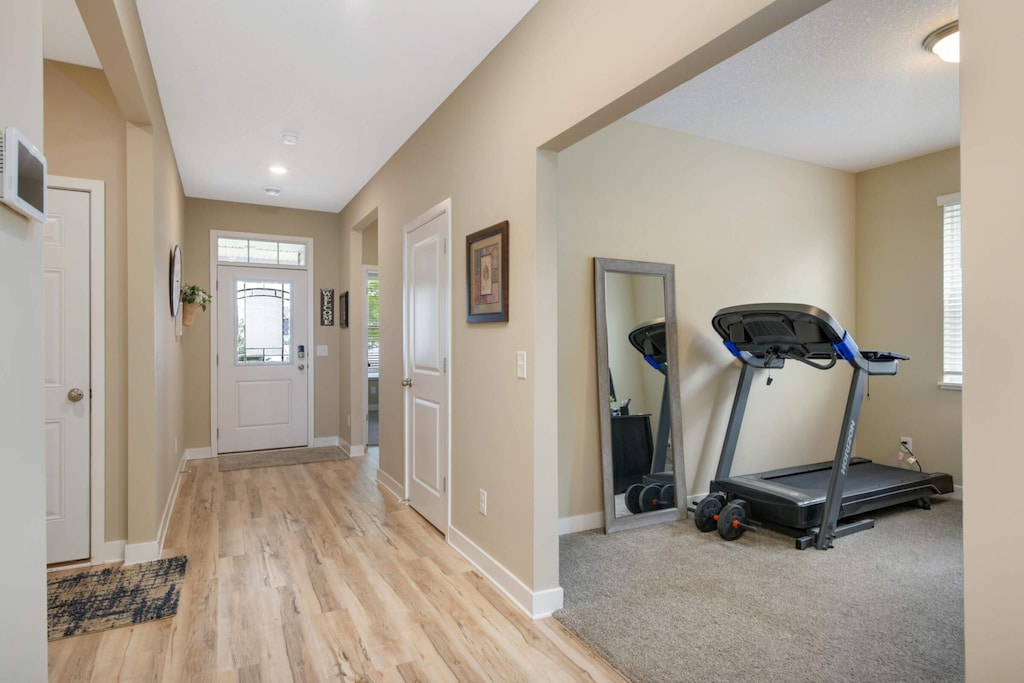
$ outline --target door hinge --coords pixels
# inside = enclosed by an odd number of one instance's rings
[[[216,428],[216,434],[218,441],[219,439],[219,428],[220,427]]]
[[[447,237],[443,237],[443,253],[447,254]]]
[[[443,373],[446,374],[447,372],[447,357],[443,358]]]
[[[219,365],[219,354],[220,353],[216,354],[216,365],[220,366]]]
[[[443,477],[443,492],[446,493],[447,493],[447,481],[446,477]]]

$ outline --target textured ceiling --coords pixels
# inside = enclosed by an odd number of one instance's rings
[[[635,112],[629,119],[847,171],[857,172],[959,145],[959,110],[958,65],[946,63],[922,49],[922,41],[933,30],[959,17],[957,0],[834,0]]]

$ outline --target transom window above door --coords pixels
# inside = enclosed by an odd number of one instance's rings
[[[274,240],[254,239],[227,237],[218,237],[217,242],[217,261],[223,263],[248,263],[257,265],[306,266],[306,244]]]

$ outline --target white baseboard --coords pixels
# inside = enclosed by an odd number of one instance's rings
[[[155,560],[161,557],[164,542],[180,487],[182,475],[185,468],[185,464],[188,459],[188,449],[183,453],[176,472],[175,478],[168,496],[158,530],[157,539],[154,541],[134,544],[125,543],[123,549],[123,558],[126,565]],[[107,550],[111,550],[109,542]]]
[[[453,527],[449,526],[448,542],[489,580],[503,592],[526,614],[533,619],[546,618],[563,606],[563,588],[557,588],[533,592],[519,579],[466,536]]]
[[[327,437],[315,437],[313,440],[312,447],[340,446],[340,437],[336,436],[329,436]]]
[[[399,482],[382,470],[378,468],[376,474],[376,481],[391,493],[399,500],[404,499],[404,488]]]
[[[116,541],[109,541],[105,543],[102,556],[97,564],[116,562],[120,561],[124,562],[126,549],[126,540],[118,540]]]
[[[363,445],[351,445],[344,439],[338,436],[338,445],[351,457],[358,457],[366,455],[366,447]]]
[[[558,522],[558,533],[561,535],[602,528],[604,527],[604,515],[603,511],[565,518],[560,518]]]
[[[211,447],[202,447],[200,448],[194,448],[186,449],[184,456],[186,460],[208,459],[216,456],[213,452]]]
[[[124,564],[128,565],[155,560],[160,558],[161,551],[160,544],[156,541],[134,544],[125,544]]]

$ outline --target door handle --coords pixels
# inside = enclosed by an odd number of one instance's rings
[[[305,365],[303,364],[298,364],[298,370],[302,371],[303,370],[305,369]]]
[[[402,380],[401,385],[407,387],[411,387],[414,381],[410,378],[406,378]]]
[[[80,401],[84,398],[84,393],[81,389],[77,388],[73,388],[68,392],[67,397],[71,402],[76,403]]]

